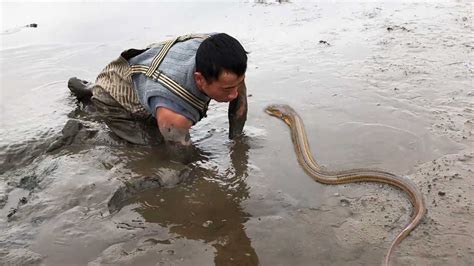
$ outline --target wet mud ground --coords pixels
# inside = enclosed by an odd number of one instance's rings
[[[415,182],[425,196],[428,212],[423,221],[396,249],[393,265],[474,265],[474,152],[473,29],[472,4],[467,1],[424,3],[312,3],[296,1],[284,4],[243,2],[221,3],[149,3],[139,9],[135,4],[113,3],[2,3],[0,131],[0,264],[75,265],[379,265],[391,241],[409,220],[412,208],[405,195],[391,186],[371,184],[328,186],[318,184],[305,174],[297,163],[287,126],[261,111],[269,103],[287,103],[294,107],[304,120],[312,150],[319,163],[328,169],[379,168],[404,176]],[[179,33],[224,31],[238,38],[250,53],[247,80],[249,99],[249,116],[244,136],[232,141],[227,139],[227,105],[212,103],[207,118],[193,128],[192,139],[199,151],[199,156],[171,158],[159,148],[133,146],[119,140],[99,121],[84,112],[65,87],[70,76],[93,80],[101,68],[125,49],[143,47]],[[37,22],[37,28],[21,26]],[[171,18],[178,18],[176,23],[165,23]],[[157,9],[165,15],[156,17]],[[128,23],[120,22],[125,15]]]

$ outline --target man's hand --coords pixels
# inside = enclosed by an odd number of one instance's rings
[[[242,133],[247,117],[247,107],[248,109],[247,100],[245,81],[238,90],[238,97],[230,102],[228,110],[229,128],[229,138],[232,139]]]

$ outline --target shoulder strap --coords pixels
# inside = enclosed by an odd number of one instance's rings
[[[163,47],[158,54],[154,57],[149,69],[148,70],[146,74],[147,77],[151,77],[151,76],[157,69],[172,46],[178,39],[180,37],[176,37],[176,38],[170,40],[165,43]]]
[[[154,71],[150,78],[161,83],[163,86],[173,93],[187,102],[201,113],[203,117],[206,110],[207,110],[208,102],[205,102],[195,96],[163,73],[159,71]],[[147,74],[151,67],[144,65],[132,65],[131,68],[131,74],[139,73]]]

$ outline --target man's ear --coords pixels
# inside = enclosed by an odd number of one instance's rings
[[[196,83],[198,87],[198,88],[202,89],[205,84],[206,81],[203,75],[201,74],[203,73],[198,72],[194,72],[194,78]]]

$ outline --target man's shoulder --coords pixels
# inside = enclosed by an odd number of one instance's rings
[[[217,34],[219,33],[214,32],[212,33],[193,33],[182,35],[175,37],[166,39],[166,40],[155,43],[150,44],[146,47],[149,48],[155,48],[157,47],[161,48],[162,47],[169,42],[173,40],[175,40],[175,42],[185,42],[190,40],[194,40],[196,42],[201,42],[205,39],[213,35]]]

